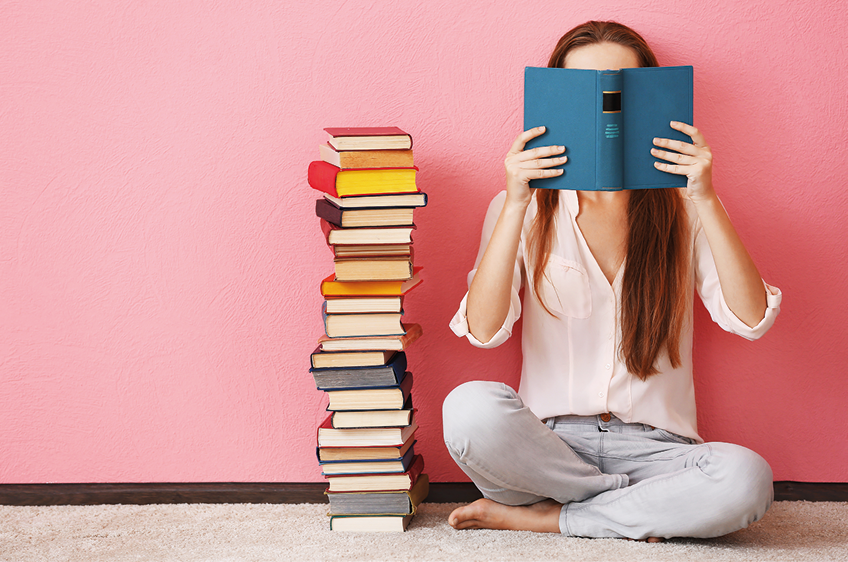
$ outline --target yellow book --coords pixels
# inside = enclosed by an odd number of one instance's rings
[[[417,167],[401,168],[382,168],[350,169],[344,170],[322,160],[310,163],[307,174],[309,184],[313,188],[338,198],[360,195],[371,195],[405,193],[413,193],[418,192],[416,180]]]

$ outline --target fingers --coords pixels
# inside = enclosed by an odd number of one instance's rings
[[[654,145],[672,150],[692,156],[700,156],[708,147],[699,147],[692,144],[676,140],[661,138],[654,138],[653,143]]]
[[[653,139],[654,144],[696,156],[698,149],[710,150],[706,143],[704,135],[695,127],[682,122],[675,121],[671,121],[670,127],[692,138],[692,144],[674,140],[657,138]]]
[[[650,153],[656,157],[676,163],[674,164],[663,162],[654,162],[654,166],[659,170],[674,174],[691,176],[689,175],[702,173],[702,170],[710,168],[710,158],[700,158],[672,152],[663,151],[653,148]]]
[[[689,143],[665,138],[653,138],[653,144],[666,149],[651,148],[651,155],[669,162],[654,162],[656,169],[670,173],[682,175],[700,174],[702,170],[711,168],[712,156],[710,149],[706,144],[704,136],[697,128],[682,122],[673,121],[669,124],[672,128],[692,137],[693,143]]]
[[[678,165],[674,165],[661,162],[654,162],[654,166],[658,169],[662,171],[674,174],[681,175],[688,175],[689,171],[686,167]]]
[[[518,153],[522,151],[527,142],[543,134],[546,129],[543,125],[523,132],[519,135],[513,143],[510,149],[509,153]]]
[[[693,164],[698,160],[693,156],[679,153],[660,150],[656,148],[651,148],[651,154],[655,157],[681,164]]]
[[[506,157],[505,162],[508,196],[513,195],[521,201],[528,201],[533,190],[530,186],[530,181],[536,179],[552,178],[563,174],[564,170],[556,167],[566,163],[568,157],[560,156],[566,150],[564,146],[543,146],[525,150],[526,143],[532,139],[540,136],[546,131],[546,127],[538,127],[523,132],[519,134]]]
[[[565,156],[554,158],[541,158],[523,157],[525,151],[516,155],[512,155],[506,159],[505,165],[507,172],[525,179],[535,179],[543,177],[551,177],[562,172],[562,169],[547,169],[564,164],[568,160]]]
[[[704,147],[706,144],[704,136],[698,129],[691,125],[677,121],[671,121],[670,125],[673,129],[677,130],[690,137],[691,137],[695,146]]]
[[[561,154],[566,151],[564,146],[546,146],[535,148],[517,153],[518,154],[513,155],[515,161],[522,162],[526,162],[536,160],[557,154]],[[558,158],[554,160],[560,160]]]
[[[540,169],[526,172],[524,177],[528,179],[539,179],[558,176],[562,174],[564,170],[562,169],[557,168],[553,169]]]
[[[523,150],[527,142],[541,135],[546,131],[546,127],[540,126],[523,132],[516,138],[509,151],[508,156],[519,155],[519,161],[541,158],[561,153],[565,151],[565,147],[561,146],[552,146],[538,147],[527,151]]]
[[[702,150],[696,155],[660,150],[656,148],[651,148],[651,154],[655,157],[669,162],[654,162],[654,166],[658,169],[666,172],[681,175],[686,175],[693,178],[706,173],[709,174],[712,162],[712,158],[711,153],[707,150]]]
[[[523,168],[513,172],[515,179],[523,183],[527,182],[534,179],[540,179],[558,176],[562,174],[563,170],[560,168],[556,168],[550,169],[546,168],[530,169]]]

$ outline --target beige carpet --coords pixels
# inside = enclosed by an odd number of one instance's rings
[[[423,504],[408,532],[401,534],[346,534],[329,532],[325,504],[196,504],[129,506],[74,506],[22,507],[0,506],[0,561],[168,561],[435,560],[511,560],[648,561],[730,560],[739,561],[816,561],[848,560],[848,503],[776,502],[765,518],[750,528],[719,539],[705,540],[676,539],[658,545],[611,539],[579,539],[522,532],[492,531],[455,531],[446,524],[447,514],[459,504]]]

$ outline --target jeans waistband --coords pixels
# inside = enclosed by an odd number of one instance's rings
[[[548,418],[542,420],[549,428],[559,423],[566,424],[587,425],[600,428],[617,427],[632,427],[650,431],[655,427],[638,422],[625,422],[613,415],[608,413],[585,416],[577,415],[565,415]]]

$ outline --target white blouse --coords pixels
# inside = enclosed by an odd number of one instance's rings
[[[507,340],[523,310],[519,292],[525,284],[522,350],[523,359],[518,395],[540,420],[561,415],[592,415],[609,412],[625,422],[643,423],[704,442],[698,434],[692,368],[692,312],[695,290],[691,291],[687,303],[687,317],[680,345],[681,366],[673,368],[665,351],[658,358],[658,373],[644,381],[629,373],[618,352],[621,335],[619,319],[623,264],[611,285],[589,249],[577,224],[578,202],[576,191],[562,190],[556,220],[556,233],[546,271],[548,277],[541,284],[545,304],[557,317],[550,316],[540,304],[525,266],[526,240],[536,211],[535,198],[526,211],[514,269],[510,308],[503,325],[488,343],[479,342],[469,331],[466,315],[467,292],[450,323],[453,332],[481,348],[493,348]],[[780,290],[764,283],[767,294],[767,308],[764,318],[751,329],[732,313],[724,300],[711,251],[694,207],[686,200],[692,248],[692,282],[714,321],[725,330],[751,340],[761,337],[774,324],[782,297]],[[502,191],[491,202],[484,223],[480,246],[474,269],[467,276],[469,287],[485,251],[506,198],[506,191]]]

